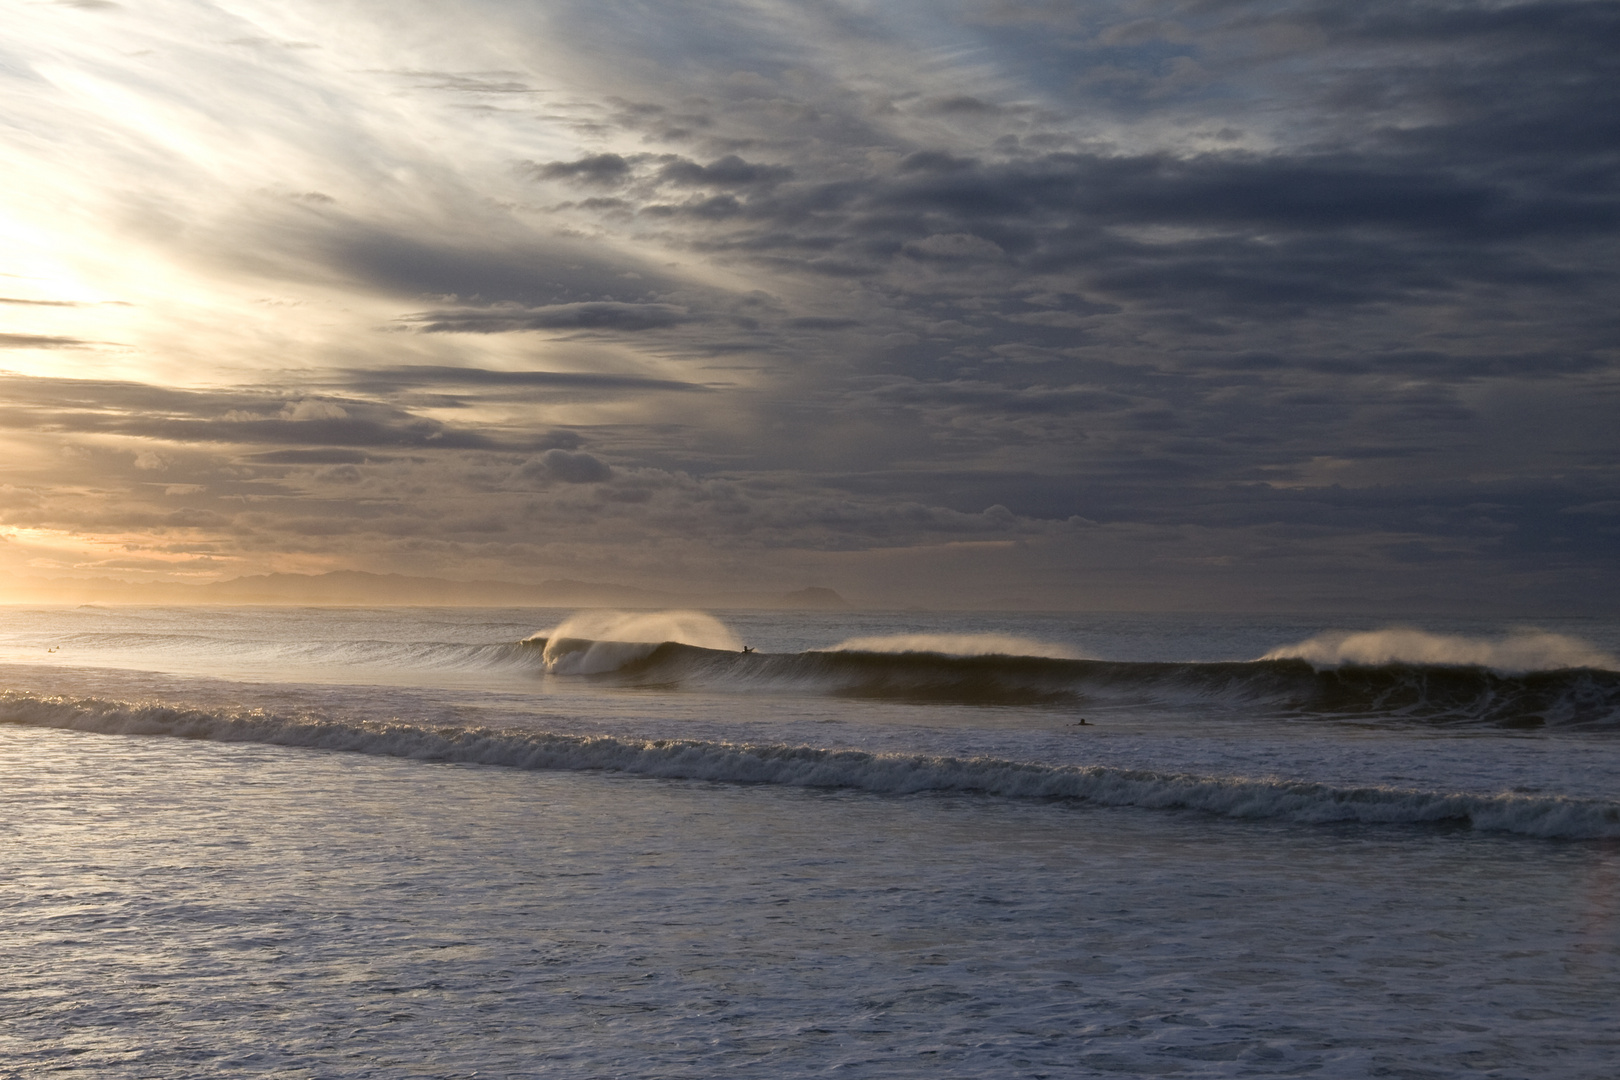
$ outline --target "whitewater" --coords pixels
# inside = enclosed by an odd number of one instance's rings
[[[1620,963],[1620,624],[1598,620],[1500,622],[1303,617],[419,609],[83,608],[6,608],[0,641],[0,1077],[62,1072],[99,1076],[895,1076],[1613,1076],[1620,1061],[1612,1014]]]

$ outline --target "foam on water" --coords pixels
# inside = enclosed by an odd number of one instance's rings
[[[0,726],[0,900],[6,912],[0,979],[0,1074],[124,1080],[317,1076],[331,1079],[496,1076],[515,1080],[988,1077],[1475,1077],[1596,1080],[1620,1067],[1611,1014],[1620,988],[1612,897],[1620,867],[1610,844],[1535,843],[1465,829],[1332,829],[1009,799],[877,796],[778,786],[639,781],[586,772],[525,772],[211,741],[109,737]]]
[[[1620,968],[1614,901],[1620,845],[1620,672],[1576,661],[1620,648],[1620,627],[1567,625],[1563,642],[1482,653],[1426,640],[1320,643],[1307,655],[1252,660],[1282,641],[1309,643],[1335,621],[736,613],[738,632],[697,613],[612,615],[403,611],[178,611],[13,612],[0,626],[0,900],[15,947],[0,954],[0,1073],[84,1075],[548,1076],[852,1075],[1531,1076],[1577,1080],[1614,1074],[1620,1048],[1609,1033]],[[1441,621],[1431,638],[1506,644],[1501,627]]]
[[[258,710],[215,710],[159,704],[37,696],[7,691],[0,695],[0,722],[114,734],[155,735],[234,742],[251,742],[531,769],[614,771],[654,777],[865,790],[893,794],[939,791],[973,792],[1020,799],[1072,799],[1114,806],[1194,810],[1233,817],[1321,823],[1448,824],[1548,838],[1601,839],[1620,837],[1620,801],[1513,793],[1479,793],[1340,786],[1268,777],[1204,776],[1102,766],[1058,766],[1006,760],[875,753],[778,744],[738,744],[676,739],[644,740],[535,731],[362,722],[278,715]]]

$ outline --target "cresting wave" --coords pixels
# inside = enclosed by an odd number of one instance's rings
[[[162,668],[175,655],[193,664],[219,657],[229,664],[409,671],[483,671],[587,678],[602,685],[821,695],[929,703],[1005,706],[1056,706],[1090,710],[1143,705],[1193,708],[1209,719],[1234,709],[1254,717],[1564,729],[1620,729],[1620,662],[1578,639],[1528,630],[1496,639],[1453,637],[1400,629],[1323,635],[1272,651],[1257,661],[1158,663],[1085,659],[1069,647],[1003,635],[906,635],[851,639],[829,649],[777,654],[746,652],[732,631],[707,613],[677,612],[584,612],[531,639],[477,644],[434,641],[249,639],[231,635],[123,632],[71,635],[54,640],[61,659],[92,663],[119,655]]]
[[[706,613],[689,611],[635,612],[591,611],[577,613],[546,633],[533,636],[520,643],[535,650],[545,671],[555,674],[576,675],[600,674],[615,671],[648,655],[662,643],[679,643],[723,653],[738,653],[744,646],[724,624]]]
[[[1620,672],[1582,667],[1508,674],[1477,666],[1393,663],[1320,668],[1300,658],[1216,663],[1152,663],[996,655],[954,656],[930,652],[812,651],[788,654],[739,653],[676,643],[622,645],[622,652],[597,649],[598,643],[573,638],[554,644],[537,637],[524,644],[549,656],[593,658],[573,669],[615,685],[816,693],[906,701],[1000,705],[1071,705],[1078,708],[1149,703],[1243,709],[1253,714],[1513,727],[1620,728]]]
[[[357,752],[375,755],[542,770],[611,771],[647,777],[865,790],[874,793],[966,792],[1021,799],[1077,801],[1112,806],[1192,810],[1236,818],[1285,820],[1304,823],[1438,824],[1558,839],[1620,838],[1620,802],[1534,795],[1453,793],[1382,787],[1344,787],[1271,778],[1204,776],[1098,766],[1054,766],[997,759],[917,756],[772,744],[761,745],[685,740],[646,740],[514,730],[369,723],[251,711],[221,711],[162,704],[54,697],[0,692],[0,723],[111,734],[161,736]]]

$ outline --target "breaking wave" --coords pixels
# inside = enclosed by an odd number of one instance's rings
[[[1620,670],[1620,660],[1574,637],[1526,629],[1498,639],[1433,634],[1409,628],[1392,628],[1366,632],[1330,632],[1267,653],[1263,659],[1302,659],[1317,667],[1405,664],[1475,666],[1511,674],[1581,667]]]
[[[58,659],[94,663],[121,657],[161,667],[175,657],[193,665],[288,667],[506,672],[519,678],[549,674],[613,686],[827,695],[908,702],[1003,706],[1053,706],[1092,709],[1140,706],[1198,709],[1206,717],[1239,710],[1246,716],[1536,728],[1620,728],[1620,660],[1573,637],[1528,630],[1498,638],[1448,636],[1407,629],[1329,633],[1273,650],[1257,661],[1135,662],[1084,658],[1070,647],[1006,634],[921,634],[850,638],[828,649],[785,653],[746,652],[734,632],[710,615],[693,611],[635,612],[591,611],[575,615],[529,639],[490,643],[372,640],[254,640],[199,634],[125,632],[65,635],[54,640]]]
[[[1620,728],[1620,672],[1594,668],[1565,668],[1509,674],[1478,666],[1408,663],[1320,667],[1300,658],[1229,662],[1129,662],[995,654],[953,655],[937,652],[812,651],[782,654],[743,653],[669,642],[628,646],[569,639],[547,670],[591,674],[597,681],[622,686],[829,694],[855,698],[986,705],[1053,705],[1094,708],[1139,705],[1236,709],[1255,715],[1520,727]],[[548,656],[553,646],[542,637],[524,643]]]
[[[716,651],[739,652],[743,645],[722,622],[704,613],[692,611],[635,612],[589,611],[574,615],[551,630],[527,639],[523,644],[539,647],[543,668],[550,673],[585,675],[616,671],[651,654],[662,643],[678,643]]]
[[[887,754],[776,744],[739,744],[690,740],[647,740],[515,730],[355,722],[245,710],[225,711],[89,698],[74,699],[7,692],[0,695],[0,723],[125,735],[152,735],[357,752],[376,755],[543,770],[595,770],[651,777],[863,790],[876,793],[971,792],[1018,799],[1065,800],[1103,805],[1199,811],[1233,818],[1285,820],[1304,823],[1437,824],[1550,838],[1599,839],[1620,837],[1620,801],[1512,793],[1483,794],[1380,787],[1346,787],[1282,779],[1200,775],[1102,766],[1055,766],[999,759]]]

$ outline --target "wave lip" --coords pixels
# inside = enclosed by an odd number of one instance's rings
[[[742,645],[730,628],[706,613],[691,611],[635,612],[589,611],[575,614],[550,630],[527,638],[522,644],[539,649],[544,670],[553,674],[588,675],[617,671],[649,655],[662,644],[677,643],[715,651],[740,652]]]
[[[1620,837],[1620,802],[1555,796],[1457,793],[1383,787],[1347,787],[1286,779],[1209,776],[1101,766],[1054,766],[997,759],[888,754],[775,744],[738,744],[692,740],[647,740],[515,730],[365,723],[247,711],[228,711],[92,699],[73,699],[6,692],[0,695],[0,723],[116,734],[156,735],[348,751],[378,755],[545,770],[610,771],[649,777],[867,790],[874,793],[967,792],[1021,799],[1065,800],[1103,805],[1198,811],[1231,818],[1403,825],[1446,825],[1556,839],[1608,839]]]
[[[1318,635],[1303,642],[1274,649],[1262,656],[1263,660],[1302,659],[1318,669],[1348,666],[1417,665],[1478,667],[1509,675],[1574,668],[1620,671],[1620,659],[1577,638],[1538,630],[1520,630],[1498,639],[1434,634],[1410,628],[1393,627],[1375,631],[1353,632],[1335,631]]]

